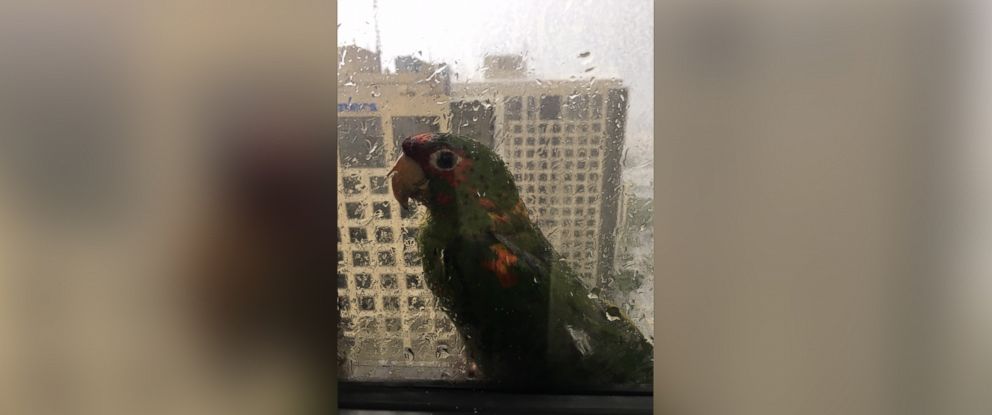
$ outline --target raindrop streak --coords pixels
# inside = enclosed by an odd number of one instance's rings
[[[611,321],[616,321],[620,319],[620,311],[617,307],[613,306],[612,306],[608,308],[607,307],[606,314],[607,320],[613,322]]]
[[[447,69],[447,65],[441,65],[438,69],[433,72],[426,80],[430,81],[431,80],[440,73]]]
[[[449,357],[448,346],[444,344],[439,344],[437,347],[437,358],[440,359],[444,359],[448,357]]]
[[[587,356],[592,352],[592,348],[590,342],[588,334],[581,330],[573,328],[572,326],[566,326],[566,329],[570,336],[573,340],[575,345],[583,356]]]

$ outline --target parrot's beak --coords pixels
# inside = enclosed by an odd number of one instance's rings
[[[428,180],[420,167],[415,161],[404,154],[398,160],[390,172],[391,177],[392,191],[395,198],[404,209],[409,209],[409,199],[412,197],[416,199],[424,194],[427,189]]]

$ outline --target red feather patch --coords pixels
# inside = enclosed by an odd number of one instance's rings
[[[494,210],[496,207],[495,203],[491,200],[487,198],[483,197],[479,199],[479,204],[485,208],[489,210]]]
[[[509,216],[505,214],[501,214],[493,212],[487,213],[494,222],[499,222],[504,224],[508,224],[510,220]]]
[[[500,284],[504,288],[512,287],[518,283],[518,277],[509,270],[518,261],[518,257],[508,250],[504,245],[498,243],[490,246],[490,249],[496,254],[496,258],[492,260],[484,261],[483,266],[496,274]]]
[[[420,144],[426,143],[434,138],[434,134],[432,133],[421,133],[423,134],[419,134],[412,137],[412,140]]]

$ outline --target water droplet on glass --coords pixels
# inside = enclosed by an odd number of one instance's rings
[[[450,355],[448,351],[448,346],[445,344],[439,344],[437,347],[437,358],[440,359],[444,359],[449,357]]]
[[[585,332],[581,330],[573,328],[572,326],[566,326],[566,329],[579,351],[583,356],[588,356],[593,350],[590,341],[589,335]]]
[[[620,311],[617,307],[613,306],[607,308],[606,312],[606,316],[609,321],[616,321],[620,319]]]

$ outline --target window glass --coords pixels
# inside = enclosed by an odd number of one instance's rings
[[[439,117],[433,116],[400,116],[391,118],[393,134],[393,154],[398,158],[402,140],[412,135],[427,132],[440,132]]]
[[[589,107],[589,99],[587,95],[580,93],[575,93],[567,97],[567,119],[572,120],[580,120],[588,117]]]
[[[376,117],[354,117],[352,118],[339,118],[338,125],[338,133],[339,155],[342,165],[349,167],[385,167],[385,160],[383,142],[383,135],[380,118]]]
[[[494,144],[495,124],[495,118],[496,110],[489,100],[465,100],[461,101],[453,101],[450,108],[451,114],[451,132],[457,134],[474,137],[479,141],[490,147]],[[514,127],[519,132],[520,126]]]
[[[386,201],[384,202],[374,202],[373,207],[374,217],[377,219],[391,219],[391,207],[390,202]]]
[[[371,274],[364,273],[360,274],[355,274],[355,284],[357,288],[368,289],[372,287],[372,279]]]
[[[362,219],[364,216],[364,209],[365,207],[363,203],[353,202],[349,202],[345,204],[347,217],[351,219]]]
[[[380,282],[383,289],[394,289],[398,288],[396,280],[396,276],[393,274],[382,274],[380,277]]]
[[[520,270],[522,266],[542,267],[578,282],[581,296],[596,304],[606,323],[629,324],[636,336],[653,347],[653,114],[652,2],[646,0],[454,2],[450,1],[342,0],[339,4],[338,124],[340,193],[344,213],[340,215],[339,272],[341,377],[347,381],[486,382],[489,378],[474,335],[492,339],[492,330],[451,320],[452,307],[465,303],[483,304],[496,298],[446,298],[442,295],[465,287],[437,283],[424,270],[433,264],[463,257],[462,267],[476,266],[473,276],[500,274],[496,269]],[[470,223],[446,216],[415,200],[406,210],[394,198],[389,174],[406,138],[427,132],[454,134],[478,143],[505,164],[506,177],[498,179],[513,188],[523,205],[501,211],[483,211],[471,219],[497,221],[509,214],[525,216],[550,244],[552,261],[535,262],[541,251],[515,252],[499,239],[466,257],[465,246],[421,247],[424,223]],[[601,345],[599,338],[587,338],[590,328],[563,326],[519,342],[561,337],[577,354],[590,353],[586,345]],[[466,183],[475,190],[450,199],[432,194],[433,201],[468,206],[503,202],[485,191],[494,183]],[[491,281],[493,290],[522,283],[513,272]],[[521,315],[519,328],[556,320],[550,316]],[[653,362],[635,364],[635,370],[648,370]],[[410,21],[440,22],[411,28]]]
[[[388,227],[380,227],[376,229],[376,243],[387,244],[393,242],[393,232],[392,228]]]
[[[350,242],[355,243],[362,243],[368,241],[367,233],[365,228],[351,227],[353,228],[349,228],[349,238]]]
[[[395,265],[395,255],[393,250],[389,250],[387,251],[380,251],[378,254],[378,264],[381,266],[391,266]]]
[[[347,176],[342,178],[343,190],[345,194],[357,194],[361,192],[363,188],[361,178],[357,176]]]
[[[353,251],[352,254],[352,265],[356,267],[368,267],[370,264],[370,254],[366,251]]]
[[[383,176],[372,176],[368,179],[370,180],[371,193],[378,194],[387,194],[389,191],[388,186],[386,183],[386,178]]]
[[[521,97],[517,96],[512,97],[505,98],[505,116],[507,120],[520,120],[522,111],[522,104]]]
[[[540,100],[540,119],[545,120],[556,120],[560,118],[561,106],[561,96],[555,95],[549,96],[542,96]],[[543,133],[546,125],[542,123],[542,131]]]

